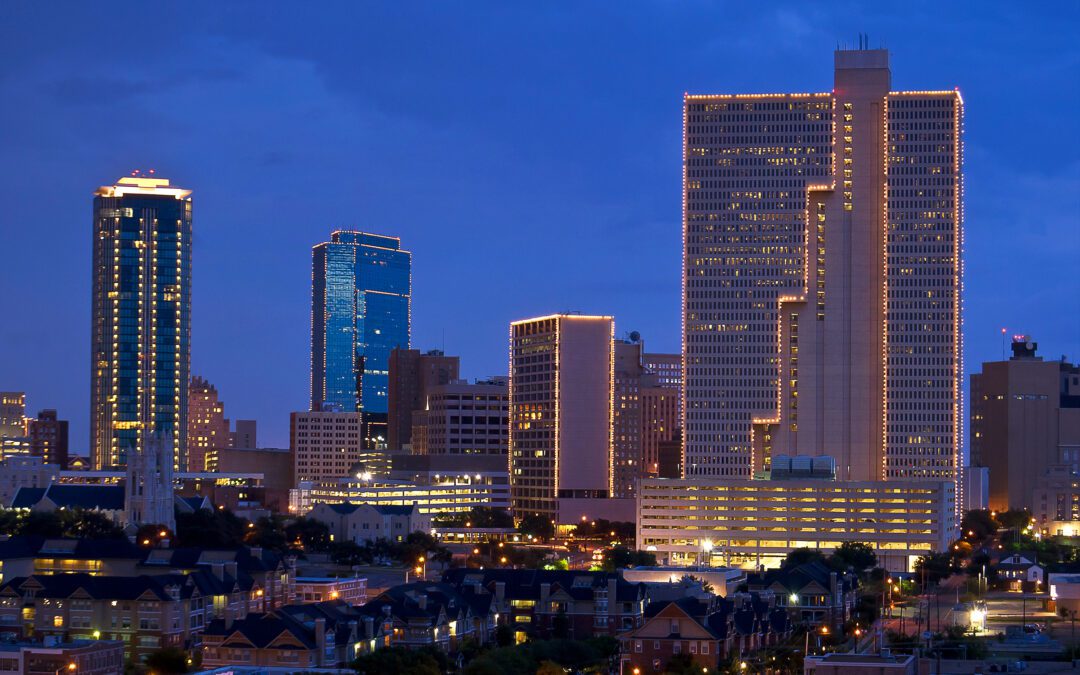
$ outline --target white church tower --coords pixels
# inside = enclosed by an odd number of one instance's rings
[[[126,524],[136,527],[146,524],[164,525],[171,531],[175,531],[173,468],[173,436],[167,432],[150,435],[146,440],[144,451],[130,453],[127,461],[125,498]]]

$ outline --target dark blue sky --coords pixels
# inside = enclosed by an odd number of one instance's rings
[[[829,91],[834,46],[863,32],[891,49],[894,89],[962,89],[967,106],[967,367],[1000,356],[1000,327],[1034,334],[1046,356],[1080,358],[1080,47],[1080,2],[1056,3],[585,3],[294,3],[1,3],[0,15],[0,389],[26,390],[31,411],[52,406],[72,422],[72,451],[87,451],[91,192],[136,168],[150,168],[195,192],[192,367],[219,386],[229,417],[259,419],[261,445],[288,446],[288,411],[304,409],[308,399],[310,248],[339,226],[399,235],[414,255],[413,346],[460,354],[467,377],[506,372],[508,321],[561,309],[615,314],[618,331],[640,330],[651,350],[679,348],[681,97],[683,93]]]

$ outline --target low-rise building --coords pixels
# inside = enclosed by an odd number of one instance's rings
[[[509,435],[509,398],[507,377],[498,377],[469,384],[466,380],[455,380],[449,383],[429,386],[424,393],[424,406],[412,412],[411,446],[414,455],[499,455],[505,465]]]
[[[61,469],[61,465],[46,463],[43,457],[35,456],[14,456],[0,460],[0,506],[6,508],[10,507],[15,496],[21,488],[29,488],[35,490],[43,490],[58,478]]]
[[[294,583],[296,603],[307,603],[340,600],[350,604],[363,604],[367,598],[367,579],[359,577],[296,577]]]
[[[340,600],[286,605],[269,612],[249,615],[241,620],[218,619],[209,625],[203,635],[203,666],[212,668],[224,666],[253,669],[278,668],[285,669],[322,667],[329,668],[344,667],[358,656],[390,645],[393,631],[391,618],[387,615],[376,617],[365,615],[359,608]]]
[[[463,588],[453,584],[421,581],[392,587],[357,609],[358,613],[375,621],[388,617],[391,622],[390,645],[412,648],[435,647],[448,652],[458,651],[463,641],[471,639],[482,645],[493,639],[499,615],[493,597],[474,588]]]
[[[403,541],[413,531],[428,531],[431,526],[431,515],[420,513],[420,508],[414,505],[391,505],[343,502],[330,504],[319,503],[308,513],[308,517],[326,524],[334,541],[350,541],[362,545],[380,538],[398,542]]]
[[[261,474],[262,504],[267,508],[277,512],[286,511],[288,504],[288,492],[294,485],[294,458],[290,449],[263,448],[231,448],[213,448],[207,451],[206,460],[207,472],[220,472],[226,474]],[[237,427],[241,429],[241,421],[237,421]]]
[[[61,672],[83,675],[121,675],[124,671],[124,644],[117,640],[77,640],[66,642],[51,639],[37,642],[0,642],[0,675],[55,675]]]
[[[203,585],[191,575],[168,575],[128,577],[107,577],[76,573],[11,578],[0,585],[0,631],[26,639],[47,639],[55,641],[105,639],[122,641],[128,658],[139,659],[163,647],[194,648],[213,605],[213,599],[205,594]]]
[[[693,662],[705,672],[718,672],[723,659],[778,643],[790,634],[792,626],[784,610],[773,606],[759,596],[743,593],[731,599],[715,597],[708,599],[685,597],[670,601],[650,603],[646,610],[643,626],[621,634],[621,673],[653,673],[665,671],[670,660],[676,655],[688,654]]]
[[[1048,573],[1047,582],[1051,599],[1059,610],[1063,608],[1080,614],[1080,573]]]
[[[748,591],[771,594],[775,599],[776,605],[787,610],[793,622],[802,625],[827,626],[838,631],[851,616],[858,595],[858,577],[849,573],[840,573],[830,569],[821,562],[812,562],[785,569],[776,569],[747,575]]]
[[[44,488],[21,488],[12,499],[11,509],[27,509],[40,512],[50,512],[60,509],[80,509],[98,512],[118,524],[125,523],[125,491],[122,485],[78,485],[58,483],[53,482]]]
[[[750,569],[778,566],[792,549],[813,548],[827,554],[845,542],[865,542],[874,548],[880,565],[891,571],[911,571],[918,557],[932,551],[945,551],[958,534],[954,484],[949,481],[848,481],[814,477],[791,477],[783,479],[643,479],[637,506],[637,548],[654,552],[661,564],[741,566]]]
[[[154,576],[176,574],[194,574],[203,570],[221,582],[205,592],[216,595],[211,615],[230,613],[236,615],[283,605],[293,600],[292,580],[295,574],[295,562],[293,558],[256,548],[241,548],[237,550],[219,550],[192,548],[166,549],[141,549],[125,539],[93,539],[47,538],[35,536],[16,536],[0,542],[0,583],[16,577],[76,573],[99,577]]]
[[[708,584],[713,594],[722,597],[734,595],[735,591],[747,581],[747,573],[742,569],[717,567],[688,569],[683,567],[639,566],[620,570],[622,577],[632,583],[644,583],[653,586],[678,584],[686,575],[690,575],[703,584]]]
[[[47,463],[59,466],[66,466],[68,462],[68,448],[69,438],[67,421],[58,419],[57,411],[53,409],[47,409],[39,412],[37,418],[26,418],[26,437],[30,439],[31,454],[43,458]]]
[[[1037,564],[1037,555],[1033,552],[1021,552],[1010,554],[1001,558],[996,567],[999,577],[1005,580],[1009,590],[1019,591],[1024,590],[1041,590],[1044,579],[1044,568]]]
[[[885,652],[873,654],[831,653],[818,656],[808,656],[804,658],[804,675],[915,675],[920,672],[920,662],[914,655],[904,654],[893,654]],[[950,670],[945,671],[937,670],[927,672],[980,672],[982,671]],[[939,660],[937,667],[941,668]]]
[[[325,618],[318,618],[309,625],[286,614],[272,613],[253,614],[236,621],[220,619],[214,621],[204,632],[202,653],[203,665],[207,667],[232,666],[292,667],[297,668],[320,667],[335,667],[343,664],[339,657],[336,631],[327,629]]]
[[[444,572],[443,581],[459,589],[471,588],[474,593],[489,594],[502,623],[512,627],[518,642],[530,637],[551,637],[558,622],[565,620],[569,636],[578,639],[594,636],[616,634],[642,625],[647,597],[646,585],[627,582],[616,573],[552,570],[455,568]]]
[[[366,474],[315,483],[307,482],[290,491],[289,511],[294,515],[305,515],[319,502],[331,503],[348,502],[385,506],[402,506],[415,505],[421,514],[433,516],[442,513],[465,513],[476,507],[509,508],[509,488],[507,471],[497,472],[482,472],[466,475],[457,474],[433,477],[430,483],[383,479]]]

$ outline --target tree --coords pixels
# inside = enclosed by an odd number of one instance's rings
[[[124,537],[123,530],[100,512],[83,509],[64,509],[51,512],[38,512],[32,511],[20,517],[8,518],[8,526],[15,529],[15,534],[43,536],[48,538],[67,537],[90,539],[114,539]]]
[[[878,561],[873,547],[864,542],[843,542],[834,552],[831,557],[843,567],[850,567],[859,573],[874,567]]]
[[[223,509],[213,511],[201,509],[192,513],[176,513],[176,538],[174,544],[177,548],[194,547],[235,549],[241,546],[248,527],[248,521],[240,518],[231,512]]]
[[[701,672],[701,667],[695,665],[692,656],[688,653],[679,653],[672,656],[667,662],[664,673],[671,675],[699,675]]]
[[[26,535],[35,535],[50,538],[54,538],[63,536],[63,525],[57,513],[53,512],[45,512],[31,511],[24,516],[21,522],[21,526],[17,534]]]
[[[518,530],[522,535],[527,536],[531,535],[542,540],[546,540],[552,538],[555,532],[555,527],[553,522],[546,516],[538,514],[531,514],[523,517],[518,526]]]
[[[442,675],[438,661],[430,652],[419,650],[412,650],[402,647],[391,647],[377,650],[357,658],[349,665],[360,675],[385,675],[391,673],[408,673],[418,675]]]
[[[604,551],[602,569],[610,572],[631,567],[656,565],[656,557],[654,553],[643,551],[631,550],[623,546],[615,546]]]
[[[167,647],[157,650],[148,655],[145,663],[151,672],[169,675],[179,675],[188,672],[188,654],[184,650],[174,647]]]
[[[932,552],[918,558],[915,563],[915,571],[929,584],[935,584],[951,575],[953,571],[952,559],[950,553]]]
[[[144,524],[138,528],[135,537],[136,544],[143,546],[154,546],[164,539],[171,540],[174,536],[165,525],[157,524]]]
[[[506,625],[497,625],[495,632],[495,642],[500,647],[506,647],[511,646],[514,642],[514,634],[512,629]]]
[[[442,514],[433,518],[433,524],[437,527],[453,527],[457,528],[469,526],[480,528],[514,528],[513,519],[508,510],[489,507],[477,506],[465,513]]]
[[[440,548],[439,542],[434,537],[427,533],[420,531],[414,531],[407,535],[405,541],[401,544],[398,556],[408,565],[416,564],[417,560],[421,557],[429,558],[429,553],[436,551]]]
[[[965,513],[961,521],[961,528],[962,534],[970,536],[978,540],[986,539],[994,534],[997,530],[998,524],[990,510],[970,510]]]
[[[294,545],[298,543],[305,551],[320,552],[327,552],[330,548],[331,540],[328,526],[320,521],[304,517],[300,517],[285,526],[284,532],[287,541]]]
[[[699,585],[705,593],[714,593],[714,588],[712,584],[706,580],[690,574],[685,574],[680,578],[679,585],[685,588],[689,588],[695,585]]]
[[[552,637],[559,639],[565,639],[569,637],[570,633],[570,624],[569,619],[564,609],[561,609],[552,620]]]
[[[124,537],[124,531],[109,518],[98,511],[82,509],[65,509],[58,512],[65,537],[87,539],[115,539]]]
[[[0,508],[0,535],[6,535],[13,536],[19,533],[22,527],[22,522],[24,518],[24,512],[20,510],[8,509],[4,509]]]
[[[1003,528],[1014,529],[1021,531],[1027,527],[1031,521],[1031,514],[1025,509],[1012,509],[998,513],[996,516],[997,523]]]
[[[613,540],[625,541],[635,539],[636,531],[634,523],[598,519],[594,521],[583,521],[573,527],[573,536],[583,538],[598,538],[606,541]]]
[[[789,569],[804,564],[814,562],[826,562],[825,555],[819,550],[807,548],[798,548],[789,552],[781,564],[781,569]]]
[[[289,549],[289,541],[285,533],[284,518],[278,515],[274,515],[270,517],[261,517],[249,527],[244,539],[245,543],[250,546],[255,546],[274,551],[283,552]]]
[[[331,561],[335,564],[340,565],[353,566],[371,563],[371,550],[361,546],[352,541],[343,541],[339,542],[334,542],[331,547],[330,554]]]
[[[550,660],[542,661],[536,671],[536,675],[565,675],[566,671],[562,666]]]

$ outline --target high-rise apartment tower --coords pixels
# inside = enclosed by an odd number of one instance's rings
[[[192,191],[170,185],[168,180],[149,173],[125,176],[112,185],[99,188],[94,198],[93,233],[90,451],[95,469],[125,467],[130,453],[144,451],[151,438],[170,438],[174,468],[182,471],[187,469],[187,403],[190,362],[190,330],[192,231]]]

